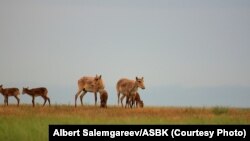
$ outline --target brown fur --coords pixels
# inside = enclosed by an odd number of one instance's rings
[[[135,94],[138,90],[138,88],[145,89],[143,77],[141,78],[136,77],[136,79],[135,80],[131,80],[124,78],[123,78],[118,81],[116,86],[118,98],[118,104],[119,106],[119,102],[120,100],[123,108],[123,99],[124,99],[126,95],[127,97],[125,109],[127,105],[130,100],[132,100],[132,103],[134,103],[134,96]],[[122,96],[120,99],[120,94],[122,94]]]
[[[82,100],[84,96],[87,92],[91,92],[94,93],[95,99],[95,106],[97,102],[97,92],[100,92],[98,91],[104,89],[104,83],[101,77],[101,74],[100,76],[96,75],[95,77],[87,77],[85,76],[79,79],[78,82],[78,90],[75,96],[75,108],[77,105],[77,99],[80,94],[80,98],[81,104],[82,106],[83,104]]]
[[[23,88],[22,93],[23,94],[27,94],[31,96],[32,98],[32,104],[34,108],[35,104],[35,97],[40,96],[44,99],[44,102],[43,107],[48,99],[48,101],[50,106],[50,100],[48,96],[48,92],[47,88],[43,87],[36,88],[30,89],[29,90],[27,86],[27,88]]]
[[[126,103],[125,108],[129,107],[132,108],[135,102],[135,96],[133,92],[133,95],[126,95]]]
[[[106,90],[102,90],[98,91],[100,92],[100,107],[103,108],[107,108],[107,106],[108,94]]]
[[[140,106],[138,107],[142,108],[144,107],[144,104],[140,97],[139,93],[137,92],[135,95],[135,99],[136,107]]]
[[[18,96],[20,93],[18,88],[3,88],[3,85],[0,85],[0,94],[1,92],[4,97],[4,105],[7,105],[8,107],[8,97],[10,96],[14,96],[15,97],[17,101],[17,105],[19,106],[19,104],[20,100]]]
[[[129,106],[132,108],[134,106],[138,107],[143,108],[144,104],[140,97],[139,93],[137,91],[135,94],[128,96],[126,96],[126,104],[125,108]]]

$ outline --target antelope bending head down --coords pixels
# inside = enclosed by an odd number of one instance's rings
[[[118,104],[119,106],[119,102],[120,100],[123,108],[123,100],[125,97],[126,95],[127,99],[133,99],[134,99],[135,98],[130,98],[131,96],[134,97],[136,93],[138,90],[138,88],[145,89],[144,83],[144,79],[143,77],[141,78],[136,77],[135,80],[131,80],[129,79],[123,78],[118,81],[116,86],[118,98]],[[120,99],[120,94],[122,94],[122,96]],[[133,100],[132,104],[135,101]]]
[[[103,89],[104,90],[101,90],[99,91],[100,95],[100,107],[103,108],[107,108],[107,105],[108,95],[107,91]]]
[[[102,76],[100,75],[96,75],[95,77],[85,76],[81,77],[78,81],[78,90],[75,96],[75,108],[77,105],[77,99],[80,94],[80,98],[81,104],[82,106],[83,104],[82,100],[84,96],[87,92],[91,92],[94,93],[95,99],[95,106],[97,102],[97,92],[99,92],[99,90],[103,90],[105,88],[104,83],[102,79]]]
[[[135,101],[136,105],[134,106],[142,108],[144,107],[144,104],[140,97],[139,93],[137,92],[136,91],[135,97]]]

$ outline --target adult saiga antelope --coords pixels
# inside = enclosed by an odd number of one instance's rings
[[[136,93],[138,90],[138,88],[145,89],[144,83],[144,79],[143,77],[141,78],[136,77],[136,79],[134,80],[132,80],[125,78],[120,79],[117,83],[116,87],[118,99],[118,104],[119,106],[119,102],[120,100],[123,108],[123,99],[124,99],[126,95],[129,100],[131,96],[134,97]],[[122,96],[120,99],[120,94],[122,94]],[[127,105],[128,101],[127,103],[126,101],[126,107]],[[135,101],[133,100],[132,104]],[[133,99],[134,99],[135,98],[131,98]]]
[[[22,93],[22,94],[26,94],[25,93],[31,96],[32,98],[32,104],[34,108],[35,104],[35,97],[40,96],[44,99],[44,101],[43,105],[44,107],[47,100],[49,103],[49,107],[50,105],[50,98],[48,96],[48,92],[47,88],[43,87],[36,88],[30,89],[27,87],[28,88],[23,88]]]
[[[75,96],[75,108],[77,105],[77,99],[80,94],[80,98],[81,104],[82,106],[83,104],[82,100],[84,96],[87,92],[91,92],[94,93],[95,101],[95,106],[97,103],[97,92],[99,92],[99,90],[103,90],[104,88],[104,83],[102,79],[102,78],[101,74],[100,76],[96,75],[95,77],[91,77],[87,76],[81,77],[78,81],[78,90]]]
[[[4,105],[7,105],[8,107],[8,97],[10,96],[14,96],[16,98],[17,102],[17,106],[19,106],[19,104],[20,100],[18,96],[20,93],[18,88],[3,88],[3,85],[0,85],[0,94],[1,92],[4,97]]]

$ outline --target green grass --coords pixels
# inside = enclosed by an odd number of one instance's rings
[[[7,106],[9,107],[0,106],[0,140],[11,141],[21,140],[22,141],[34,141],[32,140],[41,141],[48,140],[48,125],[51,124],[250,124],[250,109],[246,108],[238,108],[216,107],[207,108],[179,107],[146,107],[142,109],[125,109],[114,106],[110,106],[106,109],[102,109],[94,106],[79,106],[76,108],[69,105],[54,105],[50,107],[44,107],[38,106],[34,108],[29,105],[21,105],[19,108],[14,105]]]

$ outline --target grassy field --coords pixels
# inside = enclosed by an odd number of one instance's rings
[[[183,107],[146,107],[142,109],[125,109],[118,107],[114,106],[110,106],[106,109],[102,109],[98,107],[92,106],[79,106],[76,108],[70,105],[54,105],[50,107],[44,107],[38,106],[34,108],[29,105],[22,105],[19,107],[14,106],[16,105],[11,105],[7,107],[0,105],[0,140],[11,141],[21,140],[30,141],[36,140],[37,141],[42,140],[40,141],[48,140],[48,125],[51,124],[250,124],[250,109],[233,108],[219,107],[203,108]]]

